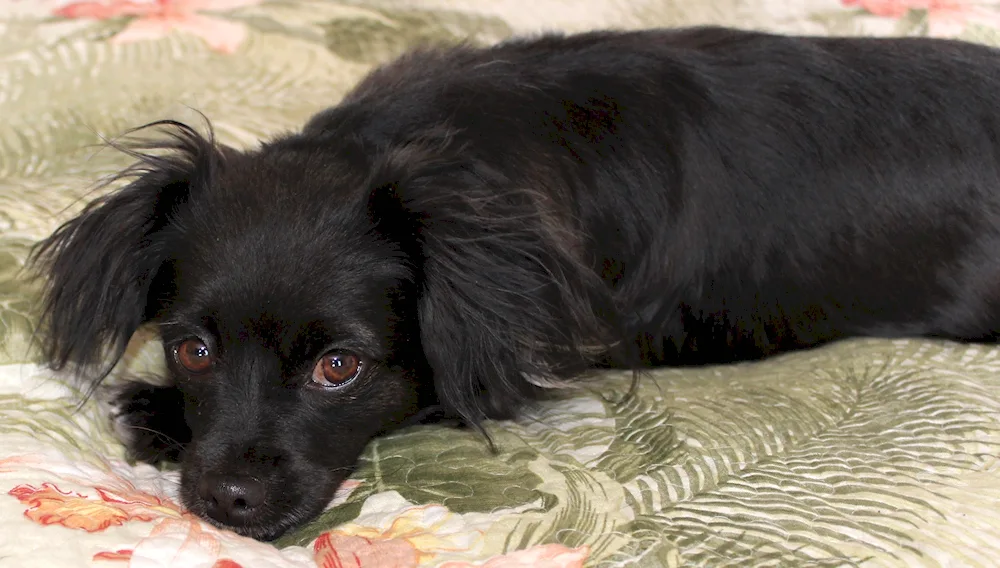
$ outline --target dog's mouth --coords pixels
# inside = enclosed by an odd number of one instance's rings
[[[309,520],[310,516],[299,518],[291,516],[266,524],[235,524],[218,520],[204,514],[198,513],[199,517],[208,523],[218,528],[231,531],[242,536],[265,542],[274,541],[289,531],[303,524]]]

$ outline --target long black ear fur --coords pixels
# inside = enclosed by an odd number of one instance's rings
[[[552,198],[510,182],[503,174],[449,146],[446,134],[396,150],[374,168],[373,192],[369,205],[381,233],[394,235],[419,265],[421,296],[418,309],[422,348],[433,372],[438,397],[446,408],[476,426],[485,418],[509,418],[545,391],[538,385],[553,385],[584,371],[617,346],[611,292],[591,267],[575,253],[572,243],[580,237],[571,220],[548,214],[544,207]]]
[[[210,176],[220,157],[211,138],[203,137],[190,127],[173,121],[160,121],[131,132],[154,128],[167,135],[155,140],[138,140],[127,144],[111,143],[114,147],[136,158],[137,163],[116,175],[105,183],[132,180],[128,184],[90,203],[79,215],[60,226],[51,236],[37,245],[32,254],[31,265],[45,281],[39,329],[43,358],[55,370],[67,368],[94,380],[93,387],[108,374],[121,357],[131,337],[140,325],[155,315],[157,298],[168,291],[152,290],[155,284],[169,287],[169,278],[157,278],[168,257],[168,245],[164,231],[176,206],[186,200],[191,186]]]

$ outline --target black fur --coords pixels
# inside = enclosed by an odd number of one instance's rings
[[[318,514],[370,439],[437,408],[470,424],[513,416],[551,384],[571,382],[593,366],[699,365],[753,359],[851,336],[917,336],[994,341],[1000,324],[1000,53],[990,48],[944,40],[799,38],[702,27],[686,30],[591,34],[512,41],[490,49],[461,48],[415,52],[372,73],[339,105],[317,115],[300,131],[246,152],[226,148],[178,123],[159,124],[173,134],[164,153],[140,146],[132,182],[95,203],[40,246],[36,255],[50,280],[45,304],[46,356],[54,368],[73,367],[100,379],[141,323],[158,324],[170,365],[170,386],[129,386],[118,399],[121,425],[163,434],[132,437],[131,449],[140,459],[182,459],[184,504],[243,534],[270,539]],[[358,353],[366,365],[358,379],[337,389],[308,386],[316,360],[334,347]],[[173,349],[194,336],[216,357],[210,373],[194,376],[180,368]]]

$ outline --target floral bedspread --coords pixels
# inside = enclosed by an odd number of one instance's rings
[[[502,451],[493,456],[475,433],[441,427],[417,427],[371,443],[358,470],[318,520],[268,545],[205,525],[178,506],[176,471],[126,463],[97,402],[84,403],[67,382],[37,366],[31,340],[36,287],[21,270],[31,245],[80,208],[95,180],[126,165],[125,157],[100,147],[100,139],[158,118],[192,119],[194,108],[207,114],[223,142],[242,147],[294,126],[337,99],[372,66],[417,43],[468,40],[484,44],[524,31],[714,23],[798,33],[953,36],[1000,45],[1000,2],[970,0],[260,0],[188,0],[72,2],[65,0],[0,0],[0,566],[276,567],[512,567],[793,565],[798,566],[997,566],[1000,549],[1000,349],[925,341],[849,341],[756,364],[651,373],[633,398],[623,399],[629,377],[610,372],[598,392],[580,392],[520,421],[489,425]],[[134,340],[122,373],[162,366],[153,336]]]

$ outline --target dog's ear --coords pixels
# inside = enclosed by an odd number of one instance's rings
[[[421,348],[434,374],[435,389],[442,404],[474,426],[483,419],[510,417],[550,386],[583,371],[608,349],[607,315],[611,313],[610,291],[579,255],[579,232],[551,195],[510,181],[503,173],[442,143],[427,143],[398,150],[380,164],[369,206],[379,231],[395,239],[417,267],[419,295],[418,309]]]
[[[51,367],[58,370],[69,367],[87,375],[96,368],[99,381],[111,370],[123,353],[131,337],[140,325],[154,316],[160,300],[169,293],[171,278],[168,260],[169,238],[167,230],[173,210],[188,198],[191,187],[205,181],[221,158],[210,138],[205,138],[189,127],[171,120],[141,127],[159,129],[166,135],[155,141],[141,140],[126,145],[114,143],[115,147],[137,158],[136,164],[113,177],[108,183],[131,180],[127,184],[90,203],[79,215],[60,226],[51,236],[36,246],[31,261],[40,276],[45,280],[39,329],[43,356]]]

